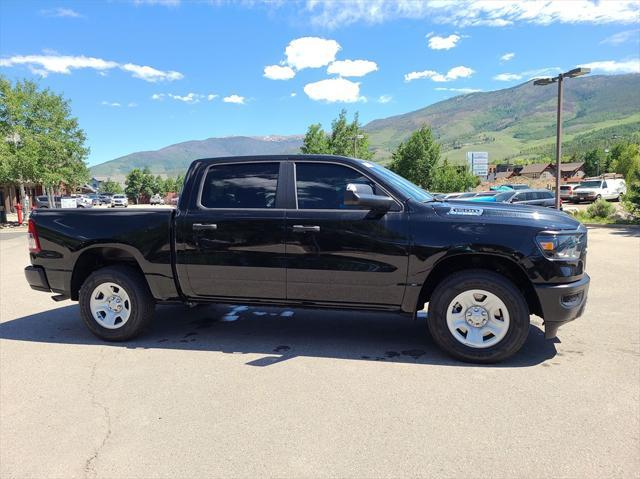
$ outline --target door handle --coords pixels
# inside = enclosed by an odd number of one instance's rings
[[[217,224],[210,224],[194,223],[192,226],[193,230],[199,231],[204,230],[216,230],[217,228]]]
[[[319,232],[320,230],[320,226],[314,225],[315,226],[297,225],[293,225],[291,229],[295,232]]]

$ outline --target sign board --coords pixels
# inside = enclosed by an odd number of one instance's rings
[[[486,177],[488,174],[488,169],[489,157],[488,152],[467,152],[467,162],[470,170],[474,175],[479,176]]]
[[[77,206],[77,200],[74,198],[67,198],[63,197],[62,199],[61,197],[61,208],[76,208]]]

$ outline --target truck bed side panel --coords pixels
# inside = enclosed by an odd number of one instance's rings
[[[42,251],[37,254],[31,254],[32,265],[44,266],[52,291],[69,294],[71,287],[71,279],[74,268],[79,258],[91,250],[97,248],[110,248],[124,252],[134,258],[142,270],[156,299],[169,299],[178,297],[177,287],[172,270],[173,209],[91,210],[57,209],[35,211],[32,215],[36,225]]]

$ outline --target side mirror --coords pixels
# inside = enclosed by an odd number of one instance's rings
[[[348,206],[358,206],[379,212],[386,212],[393,206],[394,201],[391,197],[375,195],[370,185],[364,184],[356,184],[352,183],[348,184],[344,196],[344,204]]]

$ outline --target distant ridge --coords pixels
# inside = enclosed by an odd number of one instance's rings
[[[467,151],[488,151],[491,161],[499,161],[517,156],[533,156],[552,151],[555,138],[556,86],[536,87],[530,81],[517,86],[496,91],[471,93],[454,97],[411,112],[373,121],[363,127],[370,136],[370,144],[378,161],[385,162],[391,157],[391,151],[413,131],[424,125],[430,126],[443,147],[444,156],[453,161],[463,161]],[[564,139],[568,144],[576,137],[602,138],[605,133],[612,137],[638,132],[640,124],[640,74],[589,76],[567,81],[565,88],[564,111]],[[133,168],[149,167],[154,174],[174,176],[184,172],[191,161],[198,158],[240,155],[297,153],[302,143],[303,135],[286,136],[269,135],[265,136],[235,136],[189,141],[168,146],[159,150],[134,153],[91,167],[93,176],[121,179]],[[308,125],[300,125],[300,130],[304,131]]]

